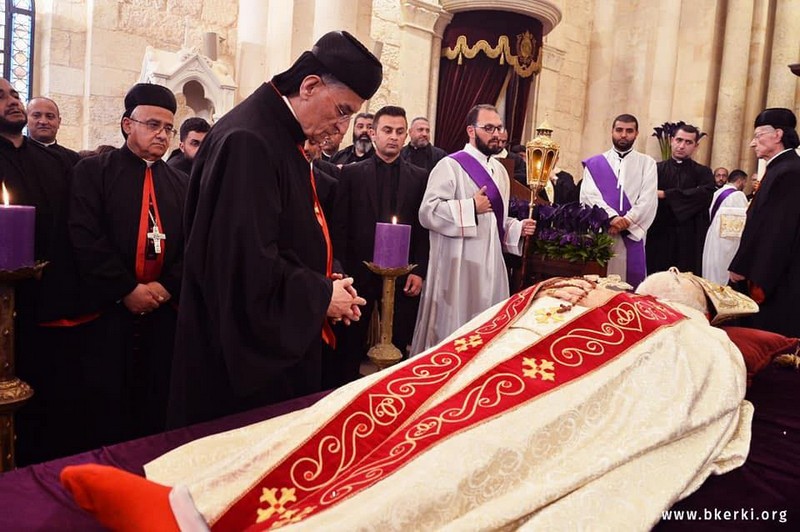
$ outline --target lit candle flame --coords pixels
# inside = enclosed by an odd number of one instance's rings
[[[10,199],[9,194],[6,187],[4,181],[2,184],[2,197],[4,205],[4,206],[8,207],[9,205]]]
[[[394,216],[392,218],[392,224],[397,224],[397,218],[398,217]]]

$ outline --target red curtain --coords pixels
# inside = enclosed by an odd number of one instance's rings
[[[505,124],[509,134],[509,146],[522,143],[522,134],[532,82],[535,78],[535,74],[525,78],[512,74],[506,92],[506,101]]]
[[[472,106],[483,103],[496,104],[510,67],[502,57],[491,58],[481,51],[471,59],[462,54],[461,58],[449,59],[443,56],[440,62],[439,85],[436,124],[436,145],[450,153],[460,150],[467,141],[466,126],[466,115]],[[542,25],[537,19],[509,12],[481,10],[457,13],[444,32],[442,50],[455,47],[459,37],[466,36],[468,47],[472,48],[481,40],[486,41],[492,49],[497,47],[501,36],[506,36],[512,56],[518,56],[517,44],[520,35],[528,31],[533,37],[533,60],[538,58],[542,37]],[[522,132],[532,77],[522,78],[512,70],[511,78],[507,91],[507,102],[506,125],[510,131],[510,140],[518,142]]]

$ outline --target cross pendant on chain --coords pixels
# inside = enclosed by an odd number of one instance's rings
[[[155,253],[158,254],[162,253],[161,241],[166,239],[166,234],[160,232],[157,224],[153,224],[152,232],[147,233],[147,237],[153,241],[154,249]]]

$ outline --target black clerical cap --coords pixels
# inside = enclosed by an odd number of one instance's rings
[[[160,107],[168,110],[174,114],[177,108],[176,98],[172,92],[166,87],[159,85],[147,83],[138,83],[131,88],[126,95],[124,100],[125,110],[125,116],[129,116],[136,107],[140,105],[146,105]]]
[[[311,51],[318,61],[338,79],[365,100],[371,98],[380,86],[383,76],[381,63],[365,46],[349,33],[345,31],[332,31],[324,35],[316,42]]]
[[[377,90],[382,80],[382,66],[376,57],[351,35],[344,31],[335,31],[326,34],[318,40],[311,51],[304,52],[289,69],[274,76],[272,82],[281,94],[288,95],[295,94],[304,78],[310,75],[319,75],[326,72],[330,73],[364,99],[369,99]]]
[[[754,127],[769,125],[777,129],[780,128],[795,129],[797,122],[796,117],[790,109],[784,108],[766,108],[755,119]]]

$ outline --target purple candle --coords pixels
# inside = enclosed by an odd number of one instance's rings
[[[35,207],[31,206],[8,205],[8,195],[3,184],[4,204],[0,204],[0,270],[13,270],[34,265],[34,243]]]
[[[396,223],[396,217],[393,217],[393,223],[377,223],[375,234],[373,263],[382,268],[395,268],[407,266],[409,262],[409,251],[411,227],[410,225]]]

